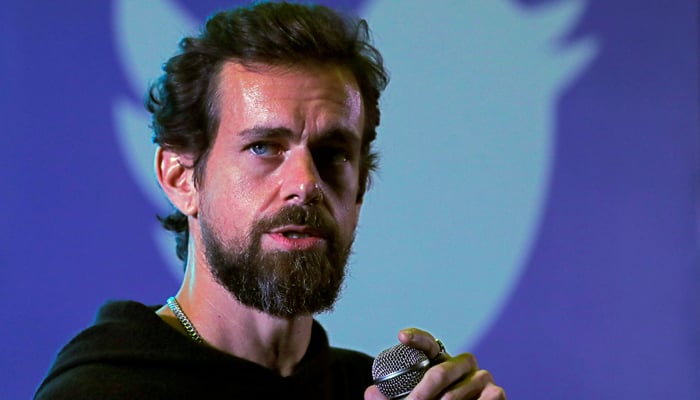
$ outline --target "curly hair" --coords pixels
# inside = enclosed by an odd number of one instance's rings
[[[324,6],[265,2],[217,13],[210,17],[198,35],[181,39],[178,53],[167,61],[163,67],[164,73],[149,89],[146,100],[146,107],[152,114],[153,141],[162,148],[190,155],[193,160],[195,186],[200,182],[207,156],[218,129],[219,117],[216,95],[219,74],[225,62],[234,61],[245,66],[264,65],[297,66],[311,63],[340,66],[349,69],[357,81],[365,110],[365,124],[362,136],[359,201],[369,186],[370,175],[377,167],[378,154],[372,149],[380,119],[379,98],[388,82],[388,74],[384,68],[381,54],[372,46],[367,21],[342,15]],[[177,256],[186,263],[189,231],[186,216],[177,210],[165,217],[158,217],[164,228],[175,233]]]

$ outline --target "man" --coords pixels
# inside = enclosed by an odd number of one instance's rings
[[[340,290],[369,176],[377,161],[371,147],[379,121],[378,98],[387,81],[380,54],[369,44],[366,23],[342,18],[325,7],[264,3],[214,15],[199,36],[182,40],[180,53],[167,62],[163,78],[151,89],[147,107],[153,114],[157,180],[177,211],[162,220],[164,227],[177,233],[177,253],[185,263],[185,276],[179,292],[162,307],[150,308],[135,302],[109,302],[99,313],[95,325],[82,332],[61,351],[35,398],[277,398],[384,399],[371,380],[371,358],[361,353],[329,347],[324,330],[312,317],[332,307]],[[399,341],[425,352],[436,363],[410,395],[417,399],[438,398],[449,393],[450,398],[504,399],[504,393],[468,353],[450,358],[429,333],[409,328],[399,333]]]

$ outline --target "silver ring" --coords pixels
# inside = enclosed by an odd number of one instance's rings
[[[445,358],[447,353],[444,345],[439,339],[435,338],[434,339],[436,343],[437,343],[439,347],[439,351],[435,357],[433,359]]]

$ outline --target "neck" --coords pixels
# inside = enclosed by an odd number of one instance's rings
[[[237,301],[228,291],[219,285],[207,271],[198,271],[192,264],[187,270],[183,284],[176,296],[182,309],[206,344],[217,349],[240,358],[248,360],[278,372],[282,376],[289,376],[305,354],[310,342],[313,319],[311,315],[292,318],[281,318],[272,316],[246,306]],[[156,312],[169,324],[185,334],[185,330],[168,307],[164,306]]]

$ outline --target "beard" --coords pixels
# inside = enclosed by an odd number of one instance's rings
[[[317,208],[296,205],[283,208],[276,215],[256,221],[246,237],[224,243],[204,216],[200,214],[202,238],[210,270],[216,281],[229,291],[239,302],[273,316],[287,318],[318,313],[331,310],[340,293],[353,240],[343,244],[335,223]],[[262,235],[283,225],[305,225],[320,233],[326,241],[325,249],[316,247],[305,250],[277,251],[265,251],[261,249]]]

